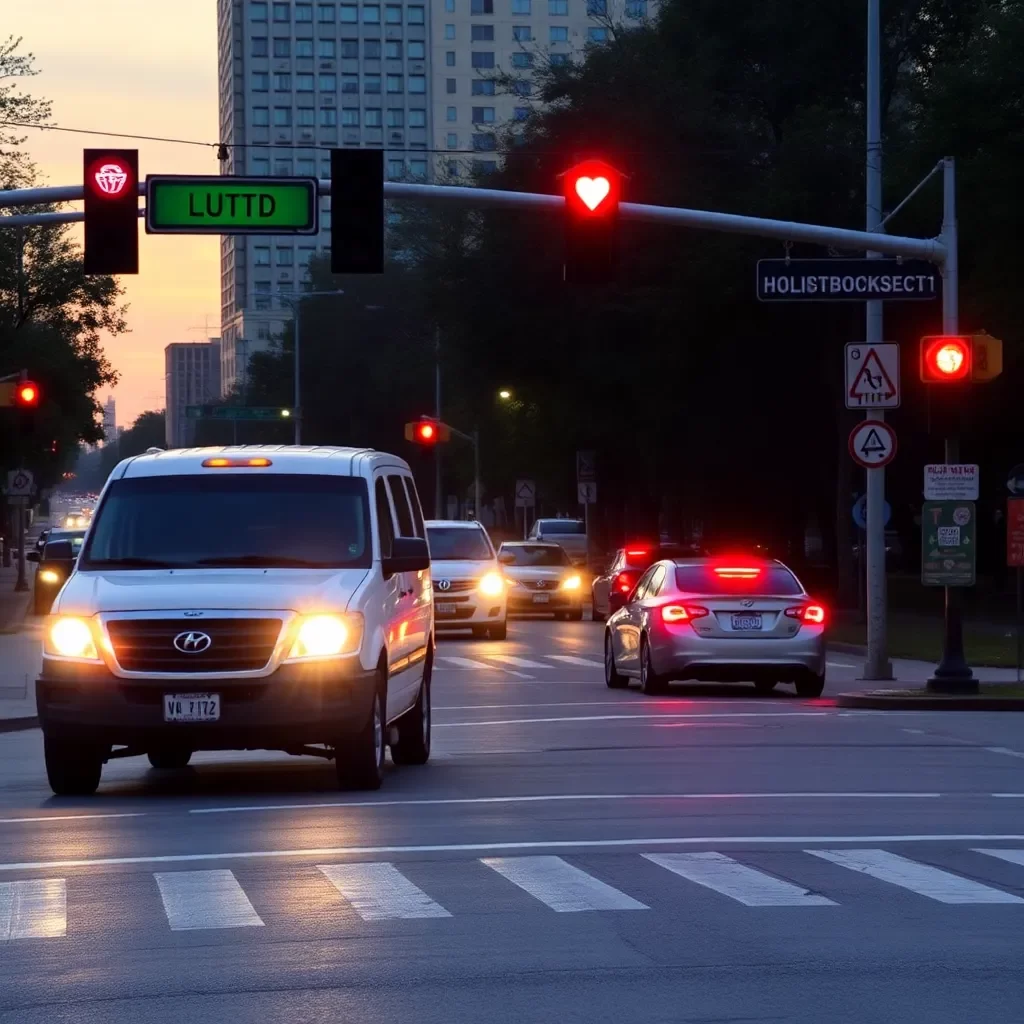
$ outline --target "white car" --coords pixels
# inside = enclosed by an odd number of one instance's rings
[[[429,520],[426,524],[433,580],[435,621],[437,629],[470,629],[476,637],[488,636],[493,640],[505,640],[507,633],[507,584],[494,548],[485,529],[478,522],[453,520]]]
[[[94,793],[109,758],[146,754],[154,768],[184,767],[195,750],[272,749],[334,758],[340,785],[376,790],[381,783],[386,744],[396,763],[423,764],[430,754],[430,687],[434,646],[433,603],[424,521],[410,469],[399,457],[370,450],[332,447],[248,446],[159,452],[127,459],[114,467],[76,566],[57,597],[46,627],[37,698],[49,784],[58,795]]]

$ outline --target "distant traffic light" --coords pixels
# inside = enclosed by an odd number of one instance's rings
[[[565,249],[564,278],[567,283],[599,284],[609,282],[614,276],[617,259],[618,217],[622,174],[604,161],[588,160],[571,167],[564,175],[565,214],[564,219]]]
[[[13,404],[17,407],[23,409],[34,409],[38,408],[40,397],[40,391],[38,386],[34,381],[22,380],[16,383],[13,392]]]
[[[89,275],[138,274],[138,150],[113,150],[85,149],[83,165],[85,227],[84,272]]]
[[[919,352],[920,366],[920,379],[927,384],[954,384],[962,382],[988,382],[1002,373],[1002,341],[983,333],[971,336],[927,336],[921,339]]]
[[[424,446],[433,446],[438,443],[447,443],[450,439],[450,428],[445,424],[435,419],[423,418],[418,421],[406,423],[405,428],[405,439]]]
[[[383,152],[379,150],[331,149],[331,273],[383,274],[384,254],[384,175]]]

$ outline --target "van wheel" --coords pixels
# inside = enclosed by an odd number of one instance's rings
[[[152,768],[160,770],[179,770],[185,768],[188,764],[192,755],[192,751],[187,749],[172,749],[151,751],[147,755]]]
[[[504,641],[507,637],[507,620],[503,620],[501,623],[490,627],[488,631],[489,639],[496,641]]]
[[[103,757],[102,752],[96,748],[44,736],[44,757],[48,780],[53,793],[59,796],[82,796],[94,794],[101,779]]]
[[[385,743],[384,700],[385,686],[382,673],[380,683],[376,688],[371,709],[365,725],[357,733],[344,737],[335,745],[335,763],[338,785],[342,789],[377,790],[382,785]]]
[[[431,671],[428,663],[416,702],[397,722],[398,740],[390,746],[393,763],[403,765],[424,765],[429,760],[431,739],[431,698],[430,693]]]

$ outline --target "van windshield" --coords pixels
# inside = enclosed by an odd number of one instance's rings
[[[493,558],[493,552],[482,528],[438,527],[427,526],[427,533],[430,555],[433,560],[456,560],[483,561]]]
[[[79,565],[80,570],[164,568],[250,567],[255,568],[366,568],[371,565],[372,551],[366,485],[363,479],[331,475],[210,473],[124,479],[112,483],[96,516]]]

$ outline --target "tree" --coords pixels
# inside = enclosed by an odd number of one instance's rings
[[[166,424],[164,411],[148,411],[141,414],[130,427],[122,431],[117,439],[106,444],[102,447],[80,452],[75,468],[75,489],[100,490],[110,473],[121,460],[144,453],[150,448],[164,448],[166,444]]]

